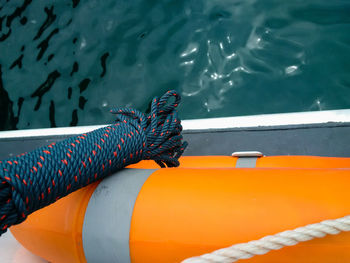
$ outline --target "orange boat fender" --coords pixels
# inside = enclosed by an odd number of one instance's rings
[[[256,168],[234,168],[239,158],[212,156],[208,157],[182,157],[180,168],[157,169],[153,163],[145,161],[131,166],[104,180],[79,190],[51,205],[30,215],[24,223],[10,228],[13,234],[29,250],[51,262],[131,262],[135,263],[162,262],[180,262],[188,258],[211,252],[221,248],[254,240],[290,229],[320,222],[327,219],[336,219],[349,214],[350,192],[347,188],[350,184],[350,158],[292,157],[259,157],[255,160]],[[336,235],[308,241],[260,256],[251,258],[248,262],[333,262],[335,254],[340,262],[350,262],[350,232],[342,232]]]

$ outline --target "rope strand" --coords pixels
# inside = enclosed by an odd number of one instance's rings
[[[332,220],[326,220],[319,223],[312,224],[294,229],[281,232],[274,235],[266,236],[258,240],[248,242],[234,245],[230,247],[220,249],[210,253],[199,256],[186,259],[181,263],[228,263],[235,262],[241,259],[245,259],[250,258],[256,255],[260,255],[265,254],[272,250],[277,250],[287,246],[292,246],[302,242],[311,240],[315,238],[321,238],[328,234],[335,235],[343,231],[350,231],[350,216],[346,216],[344,217]]]

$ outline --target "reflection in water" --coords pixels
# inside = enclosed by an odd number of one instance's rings
[[[178,89],[184,97],[181,113],[183,118],[193,118],[244,115],[267,113],[346,108],[350,107],[350,17],[350,4],[348,0],[327,1],[323,0],[292,1],[274,0],[233,0],[125,1],[67,0],[43,1],[20,0],[16,1],[3,1],[0,5],[0,130],[12,129],[100,124],[113,121],[107,110],[114,105],[133,107],[143,110],[147,109],[149,99],[169,89]]]

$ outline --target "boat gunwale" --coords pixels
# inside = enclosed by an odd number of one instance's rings
[[[311,127],[313,128],[317,127],[332,126],[337,127],[350,125],[350,109],[344,109],[340,110],[316,111],[305,112],[287,113],[267,114],[244,116],[196,119],[182,120],[183,130],[185,133],[208,132],[214,132],[238,130],[249,130],[290,129]],[[98,125],[51,128],[30,129],[3,131],[0,132],[0,140],[26,138],[34,139],[36,138],[41,139],[45,137],[65,137],[79,134],[89,132],[96,129],[108,126],[108,124],[104,125]]]

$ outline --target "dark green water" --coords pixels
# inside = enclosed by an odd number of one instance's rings
[[[0,130],[109,123],[113,120],[108,111],[111,106],[126,106],[146,110],[150,99],[170,89],[177,89],[184,96],[181,111],[182,119],[195,118],[350,108],[350,1],[308,0],[210,0],[162,1],[140,0],[136,1],[118,0],[54,1],[0,0]]]

